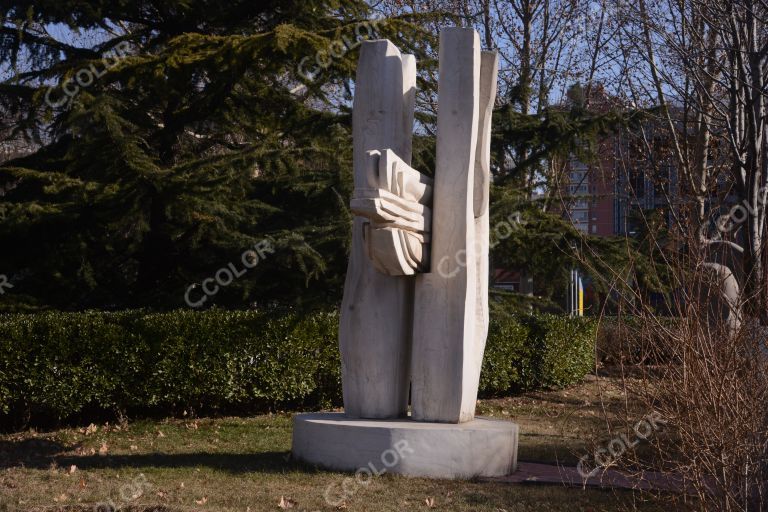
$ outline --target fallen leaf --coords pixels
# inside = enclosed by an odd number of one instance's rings
[[[86,482],[84,478],[81,478],[80,482],[79,484],[81,488],[85,488],[87,486]]]
[[[130,450],[132,451],[136,451],[138,448],[138,446],[136,445],[130,445]]]
[[[108,452],[108,446],[106,442],[104,442],[99,449],[98,453],[103,456],[107,454]]]
[[[429,497],[427,498],[426,498],[425,502],[428,508],[435,508],[435,500],[433,497]]]
[[[279,501],[278,505],[281,509],[285,509],[292,508],[296,505],[297,502],[289,498],[284,498],[286,497],[281,496],[280,503]]]
[[[87,436],[97,432],[99,428],[94,424],[92,423],[85,429],[84,434]]]
[[[69,498],[66,494],[62,494],[59,496],[54,498],[54,501],[57,502],[63,502],[68,500]]]
[[[208,498],[204,496],[199,500],[195,500],[195,503],[199,505],[203,505],[207,502]]]
[[[77,466],[73,464],[69,468],[68,473],[71,474],[75,473],[77,470]]]
[[[157,433],[157,437],[160,438],[166,437],[165,436],[165,435],[162,431],[158,430]]]

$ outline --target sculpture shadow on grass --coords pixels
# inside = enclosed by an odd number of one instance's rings
[[[68,467],[73,465],[82,470],[136,468],[161,468],[206,467],[228,472],[233,474],[250,472],[277,473],[294,470],[309,472],[317,472],[314,467],[290,459],[288,451],[275,451],[251,453],[215,453],[198,452],[170,454],[166,453],[157,453],[114,455],[76,455],[72,453],[78,446],[67,446],[52,441],[35,439],[16,442],[10,441],[0,441],[0,469],[19,467],[35,469],[48,469],[54,465],[61,467]]]
[[[23,439],[25,440],[14,441],[0,440],[0,469],[19,466],[30,467],[37,467],[38,461],[47,461],[46,467],[48,467],[56,455],[77,447],[71,448],[57,442],[45,439]]]

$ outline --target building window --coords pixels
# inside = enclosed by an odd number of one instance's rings
[[[588,193],[588,185],[582,184],[580,185],[570,185],[568,188],[569,193],[572,195],[584,195]]]
[[[579,199],[574,201],[573,206],[574,209],[585,209],[585,210],[589,208],[589,203],[587,200],[583,199]]]
[[[589,211],[583,210],[572,211],[572,219],[577,222],[587,222],[589,217],[588,212]]]

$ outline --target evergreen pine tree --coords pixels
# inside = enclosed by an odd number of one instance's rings
[[[185,290],[231,263],[242,271],[241,254],[266,239],[275,253],[265,252],[257,265],[205,303],[241,306],[256,302],[334,300],[339,296],[346,260],[349,220],[346,207],[351,184],[350,114],[333,101],[335,95],[349,96],[356,56],[355,43],[361,37],[396,34],[415,41],[412,25],[400,20],[364,25],[371,11],[363,0],[269,0],[261,1],[159,0],[129,1],[20,0],[0,3],[4,21],[0,34],[0,61],[7,63],[0,88],[0,106],[13,127],[5,138],[26,137],[39,147],[35,153],[0,165],[0,187],[6,191],[0,201],[0,273],[8,274],[15,288],[0,301],[66,308],[145,306],[183,307]],[[308,284],[322,273],[321,286]]]

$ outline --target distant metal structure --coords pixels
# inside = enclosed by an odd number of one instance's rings
[[[584,316],[584,290],[583,281],[579,272],[576,268],[571,270],[569,285],[569,292],[567,298],[567,311],[570,316]]]

